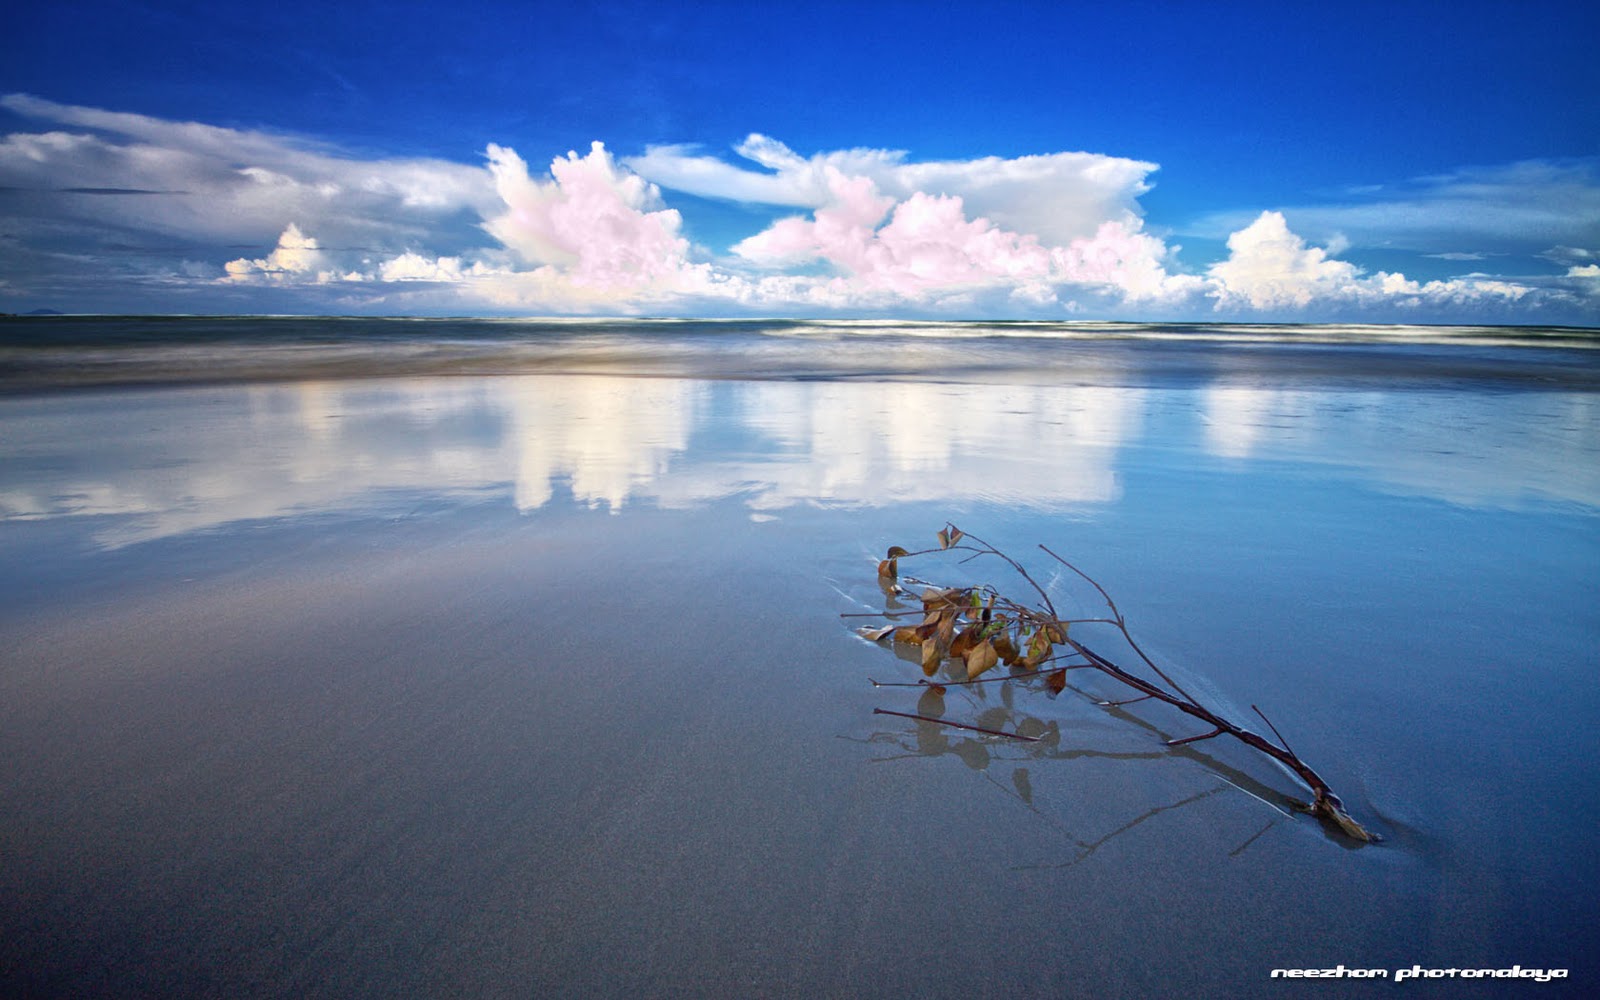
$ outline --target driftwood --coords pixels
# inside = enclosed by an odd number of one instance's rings
[[[911,552],[896,545],[878,566],[879,583],[892,601],[912,594],[901,584],[899,561],[941,552],[965,552],[968,560],[988,556],[1005,562],[1037,593],[1040,603],[1028,605],[1006,597],[990,586],[947,588],[929,586],[920,593],[921,610],[890,608],[875,616],[895,623],[908,618],[920,619],[917,624],[858,628],[858,632],[869,640],[919,646],[924,677],[931,679],[944,663],[957,659],[965,664],[965,680],[916,682],[917,687],[971,684],[1042,677],[1047,687],[1057,694],[1065,688],[1068,670],[1093,669],[1137,692],[1133,698],[1100,703],[1109,707],[1148,701],[1163,703],[1211,727],[1206,733],[1165,741],[1169,747],[1229,736],[1282,764],[1310,790],[1314,798],[1306,810],[1357,841],[1368,842],[1380,839],[1351,818],[1327,782],[1295,753],[1279,731],[1255,705],[1250,706],[1276,737],[1276,742],[1226,719],[1191,695],[1140,648],[1111,596],[1092,577],[1044,545],[1038,546],[1047,556],[1091,585],[1105,601],[1110,617],[1070,619],[1059,614],[1048,594],[1018,561],[986,542],[948,524],[938,533],[939,547]],[[1098,653],[1070,633],[1072,625],[1101,624],[1113,626],[1155,678],[1138,675]],[[979,728],[908,713],[878,710],[882,714],[896,715],[965,728]],[[993,677],[982,676],[1002,664],[1011,672]],[[979,729],[992,735],[1026,739],[1018,734]]]

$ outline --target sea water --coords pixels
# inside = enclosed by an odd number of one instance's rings
[[[585,995],[1272,995],[1282,969],[1569,969],[1570,977],[1517,988],[1584,995],[1598,879],[1591,836],[1600,808],[1587,739],[1600,719],[1600,366],[1588,331],[1336,327],[60,318],[0,323],[0,844],[0,968],[20,991],[120,995],[580,994]],[[1035,546],[1046,543],[1106,587],[1144,649],[1193,694],[1237,721],[1259,726],[1258,706],[1383,842],[1359,847],[1294,810],[1294,778],[1235,744],[1163,745],[1199,731],[1170,710],[1099,706],[1118,692],[1086,676],[1055,697],[1035,682],[949,690],[936,714],[914,687],[920,669],[850,630],[884,602],[874,566],[890,544],[922,549],[948,520],[1019,558],[1058,605],[1093,618],[1104,600]],[[928,556],[904,570],[934,581],[1028,587],[998,564]],[[886,715],[878,708],[1053,736],[1039,745]],[[1420,975],[1406,990],[1441,997],[1461,984]],[[1347,979],[1344,996],[1394,988]]]

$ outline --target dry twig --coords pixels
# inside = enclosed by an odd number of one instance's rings
[[[931,678],[947,660],[963,661],[969,683],[1000,664],[1019,669],[1012,679],[1042,675],[1048,688],[1058,693],[1065,688],[1067,670],[1092,668],[1136,691],[1136,697],[1103,705],[1124,705],[1147,700],[1159,701],[1212,727],[1202,734],[1167,741],[1167,746],[1180,746],[1227,735],[1282,764],[1314,794],[1307,811],[1363,843],[1380,839],[1351,818],[1327,782],[1295,753],[1278,730],[1255,705],[1250,706],[1278,739],[1276,743],[1227,719],[1200,702],[1151,659],[1136,642],[1114,600],[1095,579],[1044,545],[1039,549],[1097,590],[1110,612],[1110,618],[1068,619],[1059,614],[1049,595],[1020,562],[986,542],[949,524],[938,533],[939,548],[910,552],[896,545],[878,566],[879,580],[889,597],[908,594],[899,584],[899,560],[943,552],[967,552],[967,560],[988,556],[1003,561],[1037,593],[1040,602],[1030,605],[1007,598],[990,586],[923,590],[920,624],[857,629],[871,640],[919,646],[924,675]],[[1155,679],[1136,674],[1096,652],[1068,632],[1072,624],[1100,623],[1113,625]],[[1085,662],[1044,669],[1058,657],[1057,646],[1071,650]],[[918,614],[901,610],[885,611],[883,617],[893,623]]]

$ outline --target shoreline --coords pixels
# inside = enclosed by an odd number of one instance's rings
[[[860,381],[1151,387],[1257,383],[1299,388],[1388,388],[1476,382],[1511,388],[1600,391],[1600,332],[1566,328],[1439,327],[1421,335],[1412,327],[1161,324],[974,324],[816,321],[503,321],[234,318],[47,318],[0,322],[0,396],[86,388],[504,375],[609,376],[760,381]]]

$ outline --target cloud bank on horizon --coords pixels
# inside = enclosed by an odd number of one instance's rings
[[[1157,164],[1088,151],[927,162],[889,149],[842,149],[803,154],[770,137],[752,133],[722,158],[682,144],[618,158],[599,140],[537,169],[510,146],[488,143],[480,163],[366,157],[305,139],[70,105],[13,93],[0,106],[41,125],[0,139],[0,303],[51,300],[87,311],[374,312],[405,314],[901,315],[962,317],[1600,323],[1600,189],[1593,161],[1527,162],[1466,168],[1317,206],[1256,206],[1191,221],[1189,235],[1223,242],[1212,260],[1187,260],[1172,225],[1153,225],[1142,205]],[[1424,281],[1343,259],[1350,248],[1386,246],[1461,265],[1463,273]],[[751,230],[717,247],[697,241],[696,209],[708,201],[750,206]]]

